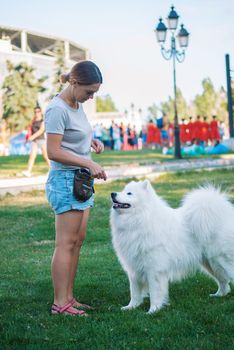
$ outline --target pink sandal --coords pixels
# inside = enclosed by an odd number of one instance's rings
[[[74,309],[72,306],[74,302],[70,301],[70,302],[61,307],[55,304],[53,304],[51,310],[51,314],[63,314],[73,316],[89,316],[84,312],[86,311]]]
[[[80,303],[74,298],[69,302],[71,302],[73,307],[79,310],[79,309],[82,310],[93,310],[95,309],[91,306],[86,304]],[[80,304],[79,306],[73,305],[76,303]]]

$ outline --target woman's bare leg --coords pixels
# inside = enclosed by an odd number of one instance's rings
[[[43,156],[49,167],[50,167],[50,162],[48,157],[46,148],[46,144],[44,144],[41,146],[42,154]]]
[[[62,306],[70,301],[68,296],[69,292],[71,277],[71,272],[73,268],[74,263],[73,263],[75,254],[77,251],[78,234],[82,220],[83,216],[83,211],[69,211],[62,214],[56,216],[56,238],[54,256],[53,254],[51,269],[52,273],[52,277],[54,289],[54,303],[60,306]]]
[[[83,213],[81,224],[77,233],[78,238],[77,241],[76,247],[75,247],[73,259],[71,272],[70,277],[69,286],[69,290],[68,294],[69,300],[72,300],[73,298],[73,290],[74,282],[78,266],[79,258],[80,254],[80,250],[82,246],[84,240],[86,236],[86,232],[90,209],[86,209]]]
[[[31,173],[33,166],[35,162],[36,157],[37,155],[38,147],[36,143],[33,143],[32,146],[30,153],[29,159],[28,162],[28,166],[27,171]]]

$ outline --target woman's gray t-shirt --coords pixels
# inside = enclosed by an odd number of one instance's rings
[[[90,159],[91,157],[91,151],[92,129],[90,124],[83,110],[82,104],[79,103],[79,108],[75,110],[59,97],[56,95],[48,106],[45,113],[45,126],[46,134],[59,134],[63,135],[61,146],[62,149],[74,155],[75,155]],[[51,161],[51,169],[75,169],[79,166],[66,165],[55,161]]]

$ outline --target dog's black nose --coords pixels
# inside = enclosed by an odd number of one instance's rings
[[[111,198],[114,200],[116,198],[117,194],[118,193],[112,192],[111,194]]]

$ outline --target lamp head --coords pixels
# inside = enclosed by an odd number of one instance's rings
[[[162,23],[162,18],[159,18],[159,22],[155,30],[156,37],[158,42],[160,43],[164,43],[166,39],[167,28],[163,22]]]
[[[181,24],[181,28],[177,36],[179,43],[180,47],[185,48],[188,46],[189,38],[189,34],[187,30],[185,29],[183,24]]]
[[[179,17],[177,13],[174,9],[174,6],[171,6],[171,10],[169,14],[167,19],[168,21],[168,28],[171,30],[175,30],[177,29],[178,21]]]

